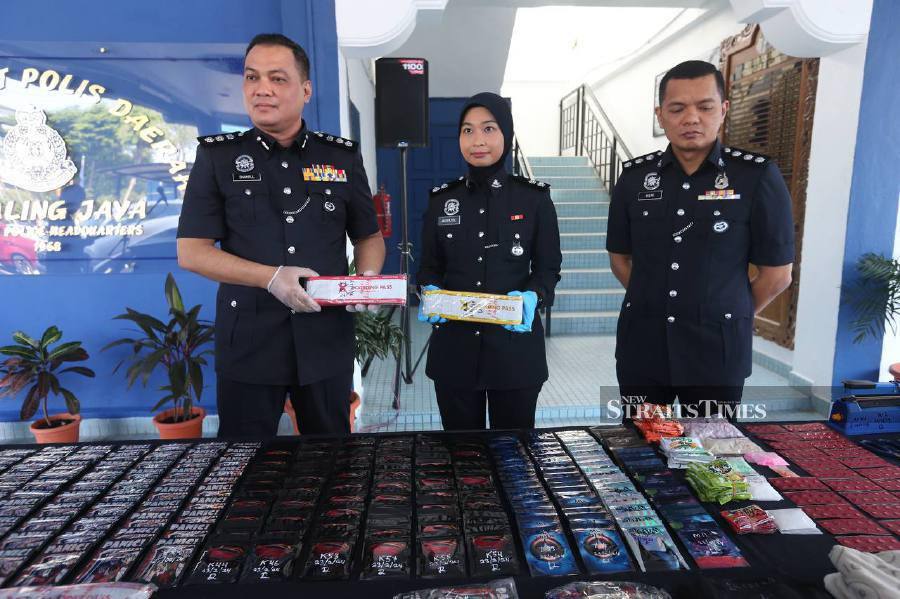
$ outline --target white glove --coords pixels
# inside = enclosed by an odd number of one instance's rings
[[[362,312],[368,309],[369,311],[374,312],[378,312],[381,306],[377,304],[368,304],[368,305],[359,303],[361,304],[351,304],[346,306],[347,311],[352,312]],[[362,273],[362,276],[374,276],[378,274],[374,271],[368,270]]]
[[[300,284],[300,279],[318,276],[316,272],[308,268],[292,266],[280,266],[270,280],[266,290],[286,306],[296,312],[320,312],[321,308],[306,292]]]

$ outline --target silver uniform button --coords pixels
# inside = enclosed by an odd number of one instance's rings
[[[451,233],[447,233],[446,237],[449,239],[451,239],[453,236],[453,234]]]
[[[685,213],[686,212],[682,209],[678,209],[676,212],[677,215],[679,216],[683,216]]]
[[[289,246],[287,249],[288,253],[292,254],[296,253],[294,252],[296,251],[294,246]]]
[[[485,209],[484,208],[480,208],[482,209],[479,209],[479,214],[483,214],[485,213]]]
[[[291,314],[296,314],[296,311],[293,309],[290,310]]]
[[[249,196],[253,194],[252,193],[251,189],[248,188],[244,190],[245,195]]]
[[[667,322],[672,323],[676,322],[675,321],[675,317],[673,316],[668,316],[667,318]]]
[[[669,292],[669,296],[673,298],[676,297],[677,297],[678,293],[677,290],[670,290]]]
[[[477,259],[477,263],[478,261],[479,263],[483,261],[483,257],[481,256],[480,255]]]
[[[718,210],[715,210],[713,213],[714,216],[720,216],[721,214],[722,213]]]
[[[730,313],[725,313],[724,315],[725,319],[729,319],[730,320],[732,318],[732,314]]]
[[[625,305],[626,307],[630,307],[631,306],[631,302],[627,302]]]
[[[682,188],[686,190],[689,190],[691,186],[689,182],[685,182],[682,184]]]
[[[520,234],[516,233],[514,236],[515,239],[520,239]]]
[[[682,241],[682,237],[680,236],[675,236],[674,238],[674,242],[677,243],[681,243]]]
[[[679,268],[680,267],[678,263],[677,262],[673,262],[671,265],[671,269],[676,272]]]
[[[642,212],[643,216],[648,216],[649,214],[649,212],[645,210]]]
[[[482,238],[484,236],[484,232],[479,232],[478,235],[479,238]]]
[[[238,304],[236,300],[232,300],[230,303],[231,307],[236,308]]]
[[[283,161],[281,164],[282,167],[286,169],[289,165],[287,161]]]
[[[282,190],[285,195],[289,195],[292,193],[292,189],[290,187],[286,187]]]
[[[476,284],[477,287],[480,287],[482,285],[481,281],[477,281]]]
[[[289,215],[285,219],[288,224],[292,224],[294,221],[294,217]]]
[[[480,331],[476,330],[474,334],[476,336],[480,336]]]
[[[324,193],[326,194],[324,195],[331,195],[332,193],[331,189],[325,189]]]

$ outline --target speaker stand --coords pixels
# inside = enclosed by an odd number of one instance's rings
[[[401,377],[406,384],[412,384],[412,366],[409,312],[411,295],[409,283],[407,277],[406,302],[401,307],[400,317],[403,340],[397,357],[393,383],[393,400],[392,407],[396,410],[400,410],[400,385]],[[401,165],[401,242],[399,246],[400,254],[400,274],[408,276],[409,272],[409,263],[411,256],[411,245],[409,241],[408,226],[408,190],[407,155],[409,146],[408,142],[400,142],[396,145],[400,151]],[[405,371],[401,366],[405,364]]]

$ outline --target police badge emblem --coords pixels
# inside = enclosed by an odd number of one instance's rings
[[[32,104],[15,111],[16,125],[12,126],[0,145],[0,177],[8,183],[29,191],[38,192],[46,192],[60,188],[70,181],[78,170],[68,155],[65,142],[58,132],[46,124],[46,114]]]
[[[456,215],[459,211],[459,201],[456,199],[450,199],[445,202],[444,209],[444,213],[449,216]]]
[[[719,190],[728,188],[729,182],[726,172],[723,172],[718,174],[716,178],[714,183],[714,187]]]
[[[326,211],[332,212],[335,210],[335,206],[332,202],[328,201],[324,203],[324,207]]]
[[[255,165],[252,157],[248,155],[244,154],[239,156],[235,160],[235,166],[236,170],[242,173],[247,173],[251,171],[255,168]]]
[[[520,244],[519,242],[515,242],[512,247],[511,250],[512,255],[519,257],[523,255],[524,254],[524,250]]]
[[[726,221],[718,221],[713,224],[713,231],[717,233],[724,233],[730,227]]]
[[[661,181],[659,174],[655,172],[651,172],[646,175],[644,181],[644,188],[649,191],[655,190],[659,188]]]

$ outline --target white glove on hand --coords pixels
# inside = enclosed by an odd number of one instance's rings
[[[280,266],[267,285],[267,290],[283,304],[296,312],[320,312],[321,308],[306,292],[300,284],[300,278],[305,278],[319,276],[316,272],[308,268],[292,266]]]
[[[361,304],[352,304],[346,306],[347,311],[352,312],[362,312],[368,309],[369,311],[374,312],[378,312],[381,306],[377,304],[368,304],[368,305],[359,303]],[[361,276],[374,276],[378,274],[374,271],[368,270],[362,273]]]

